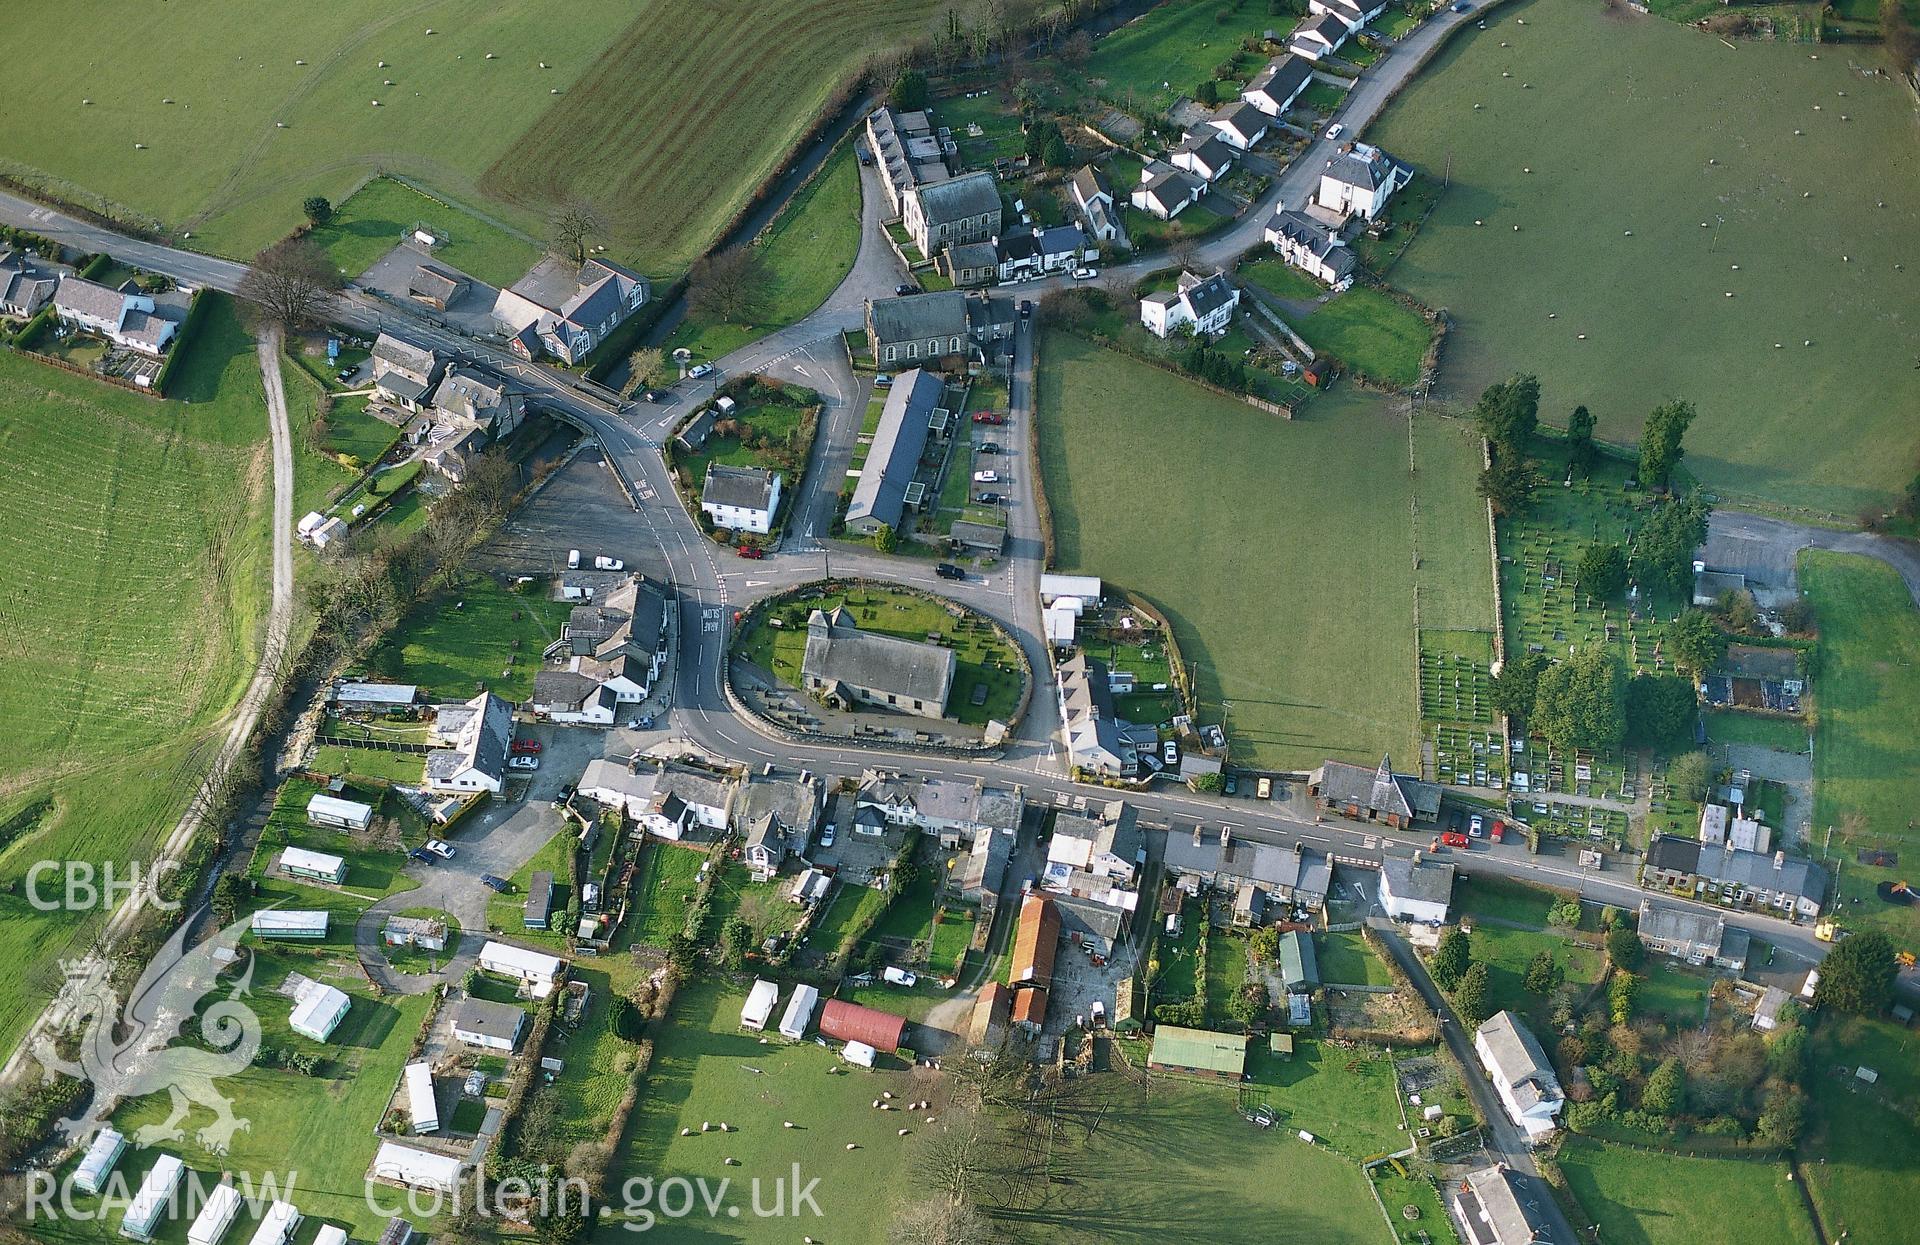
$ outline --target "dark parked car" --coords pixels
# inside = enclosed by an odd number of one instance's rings
[[[438,864],[438,857],[422,848],[414,848],[407,853],[409,859],[430,865]]]
[[[511,884],[506,880],[495,875],[482,873],[479,880],[482,884],[499,893],[508,893],[511,889]]]
[[[985,455],[993,455],[1002,453],[1001,447],[996,443],[988,441],[979,443],[975,448],[977,453]]]
[[[956,564],[943,562],[936,564],[934,569],[937,576],[943,579],[954,580],[962,580],[966,577],[964,570]]]
[[[983,492],[975,496],[975,503],[982,505],[1002,505],[1006,500],[1003,495],[995,492]]]
[[[1023,299],[1019,302],[1018,314],[1021,319],[1027,319],[1031,317],[1033,306],[1032,301]]]
[[[919,292],[917,286],[911,283],[902,283],[896,286],[896,296],[903,296],[910,295]]]

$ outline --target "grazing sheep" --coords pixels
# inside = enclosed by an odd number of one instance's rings
[[[783,1121],[783,1127],[787,1129],[792,1129],[796,1128],[796,1124],[792,1120]]]
[[[276,128],[281,129],[287,128],[285,122],[276,122]]]
[[[891,1100],[893,1096],[891,1091],[883,1091],[881,1097],[884,1099]]]
[[[683,1127],[680,1131],[680,1135],[683,1137],[687,1137],[692,1135],[692,1131],[690,1127]]]
[[[378,60],[376,68],[386,68],[388,63],[383,60]]]
[[[1631,230],[1624,231],[1624,236],[1629,237],[1633,237],[1633,231]]]
[[[925,1118],[925,1122],[929,1124],[935,1123],[937,1116],[930,1115]]]
[[[897,1131],[897,1136],[903,1137],[909,1135],[910,1129],[902,1128]]]
[[[850,1143],[846,1143],[845,1149],[848,1151],[854,1151],[859,1148],[857,1143]]]
[[[297,67],[298,66],[305,66],[306,62],[302,59],[296,59],[295,63]]]
[[[1577,335],[1577,340],[1586,340],[1587,335],[1583,333]]]
[[[881,1100],[876,1098],[871,1104],[873,1108],[879,1108],[881,1105]]]
[[[723,1160],[724,1165],[729,1166],[740,1166],[738,1159],[728,1157]]]
[[[703,1123],[700,1131],[703,1133],[711,1132],[712,1126],[711,1122],[703,1121]]]
[[[142,143],[135,143],[133,147],[137,150],[142,150],[146,149],[146,144]]]

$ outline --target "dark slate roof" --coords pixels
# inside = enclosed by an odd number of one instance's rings
[[[1022,233],[1015,235],[999,238],[997,242],[997,257],[1001,263],[1015,262],[1037,258],[1043,253],[1038,236],[1032,233]]]
[[[1468,1221],[1469,1245],[1571,1245],[1572,1240],[1553,1212],[1553,1194],[1539,1178],[1496,1165],[1470,1174],[1464,1182],[1458,1199]]]
[[[1294,32],[1295,37],[1311,33],[1320,35],[1329,45],[1337,45],[1351,33],[1349,26],[1337,15],[1328,12],[1315,19],[1304,21]]]
[[[1387,856],[1382,863],[1382,873],[1395,897],[1400,900],[1450,904],[1455,868],[1449,863],[1407,857]]]
[[[1084,248],[1086,239],[1082,230],[1076,225],[1063,225],[1047,228],[1039,234],[1039,246],[1042,254],[1077,253]]]
[[[1209,169],[1218,169],[1232,162],[1238,153],[1218,136],[1217,132],[1210,127],[1203,130],[1197,130],[1188,136],[1176,147],[1176,151],[1195,155]]]
[[[1153,200],[1165,208],[1192,200],[1202,187],[1201,182],[1189,172],[1155,160],[1145,167],[1149,175],[1140,188]]]
[[[1287,210],[1276,214],[1270,227],[1326,264],[1339,279],[1352,273],[1358,259],[1335,233],[1305,214],[1297,211]]]
[[[1190,283],[1182,277],[1183,294],[1198,319],[1233,301],[1236,292],[1223,272],[1217,272],[1211,276]]]
[[[999,260],[995,245],[991,241],[950,246],[947,253],[949,269],[977,269],[993,267]]]
[[[469,284],[464,276],[429,262],[423,262],[417,266],[409,284],[409,293],[439,299],[443,301],[450,300]]]
[[[1320,788],[1322,798],[1338,803],[1352,803],[1380,814],[1431,817],[1438,815],[1441,788],[1410,776],[1392,772],[1390,757],[1383,757],[1381,765],[1375,770],[1330,760],[1312,775],[1312,782]]]
[[[533,704],[551,709],[557,708],[564,712],[572,711],[589,699],[600,686],[596,681],[582,674],[569,670],[543,670],[536,674],[532,697]]]
[[[802,668],[805,676],[940,705],[946,703],[954,675],[956,660],[953,650],[930,644],[861,630],[842,610],[827,613],[816,609],[810,618]]]
[[[1375,190],[1397,177],[1404,177],[1406,167],[1378,148],[1352,144],[1331,159],[1323,175],[1342,183],[1369,190]]]
[[[702,490],[702,502],[716,505],[759,510],[768,510],[777,473],[767,469],[714,463],[709,465]]]
[[[926,443],[930,414],[940,403],[944,387],[936,377],[916,367],[896,377],[885,403],[882,416],[846,514],[849,522],[868,519],[897,527],[902,514],[906,489],[913,477]]]
[[[1084,204],[1103,194],[1110,200],[1113,196],[1111,186],[1103,172],[1090,164],[1082,168],[1073,175],[1072,186],[1078,202]]]
[[[370,354],[374,360],[410,371],[431,375],[436,366],[436,356],[430,348],[420,346],[383,332],[376,339]]]
[[[1705,877],[1719,883],[1740,885],[1752,890],[1784,893],[1821,900],[1825,895],[1828,877],[1823,867],[1808,859],[1701,844],[1695,840],[1656,834],[1645,858],[1649,867]]]
[[[126,295],[119,291],[74,275],[62,274],[54,299],[58,308],[117,323],[126,304]]]
[[[1000,193],[991,173],[980,171],[918,188],[917,192],[923,217],[931,224],[943,224],[982,214],[1000,215],[1001,207]]]
[[[948,290],[872,300],[869,305],[869,323],[882,343],[918,340],[935,337],[965,336],[967,329],[966,296],[963,292]]]
[[[456,1026],[461,1030],[506,1040],[516,1040],[526,1019],[526,1012],[518,1006],[470,997],[461,1002],[456,1014]]]

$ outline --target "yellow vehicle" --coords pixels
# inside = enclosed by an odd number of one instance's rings
[[[1814,935],[1816,939],[1826,942],[1839,942],[1845,935],[1846,931],[1841,928],[1833,918],[1824,918],[1817,922],[1814,928]]]

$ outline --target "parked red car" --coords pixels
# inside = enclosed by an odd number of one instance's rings
[[[542,744],[536,740],[521,738],[516,738],[511,743],[510,750],[513,754],[522,755],[538,755],[542,750]]]
[[[991,411],[979,411],[972,414],[972,421],[977,424],[994,425],[1003,425],[1006,421],[1006,417],[1002,414]]]
[[[1504,822],[1497,818],[1492,821],[1490,828],[1490,838],[1492,842],[1499,843],[1503,841],[1504,831]]]
[[[1442,834],[1439,839],[1440,844],[1445,847],[1463,849],[1470,849],[1471,841],[1467,835],[1462,833],[1450,831]]]
[[[765,552],[762,547],[743,544],[736,547],[736,552],[740,558],[751,560],[759,560],[764,558]]]

